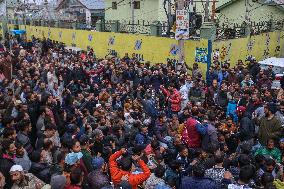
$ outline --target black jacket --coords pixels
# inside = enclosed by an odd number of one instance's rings
[[[43,163],[35,163],[33,161],[30,169],[29,172],[33,174],[41,180],[45,182],[46,183],[50,183],[50,179],[51,177],[50,172],[50,168],[47,164]]]
[[[243,141],[248,140],[253,138],[255,133],[255,126],[253,122],[249,117],[249,115],[248,117],[246,113],[240,120],[240,126],[238,136],[241,141]]]
[[[9,189],[11,188],[13,184],[11,180],[11,178],[9,172],[12,166],[16,164],[11,160],[6,158],[3,158],[1,155],[0,162],[0,171],[3,175],[4,176],[6,181],[6,186],[5,184],[4,189]]]

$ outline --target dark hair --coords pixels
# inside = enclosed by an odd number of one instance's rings
[[[30,122],[29,120],[23,120],[18,123],[18,127],[20,131],[24,131],[28,126],[29,128]]]
[[[19,142],[15,142],[15,147],[18,149],[24,147],[22,146],[24,145]]]
[[[216,117],[216,115],[213,111],[209,111],[207,115],[208,116],[208,120],[211,121],[215,121]]]
[[[169,163],[169,167],[173,170],[175,171],[180,168],[181,165],[180,162],[176,161],[178,160],[174,160],[170,162]]]
[[[71,149],[75,146],[77,142],[81,143],[76,139],[72,139],[70,146]]]
[[[16,130],[13,128],[5,128],[3,131],[3,138],[9,138],[9,136],[13,135]]]
[[[265,160],[265,156],[263,155],[257,154],[259,155],[256,155],[254,159],[256,167],[257,168],[259,168],[264,164]]]
[[[249,156],[245,154],[240,154],[238,158],[238,163],[240,168],[245,166],[249,165],[251,161],[250,160]]]
[[[250,165],[245,165],[247,166],[244,166],[240,169],[239,178],[242,182],[246,183],[250,183],[248,182],[254,177],[255,171],[254,167]]]
[[[135,145],[132,150],[133,154],[135,155],[139,155],[139,157],[144,149],[143,145]]]
[[[14,141],[9,139],[6,139],[1,142],[2,146],[3,153],[4,152],[6,152],[10,147],[10,145],[14,143]]]
[[[65,152],[60,152],[57,156],[56,160],[57,162],[58,163],[62,161],[63,160],[65,160],[66,154]]]
[[[80,168],[76,168],[72,170],[70,176],[70,178],[71,184],[75,185],[80,183],[81,181],[82,170]]]
[[[41,106],[39,109],[39,115],[43,115],[41,114],[45,113],[46,107],[45,106]]]
[[[11,124],[14,119],[12,116],[6,116],[2,118],[2,123],[5,128],[8,124]]]
[[[214,154],[214,159],[216,164],[223,163],[224,159],[224,153],[223,152],[219,152],[219,151]]]
[[[163,166],[159,165],[155,168],[154,172],[155,176],[159,178],[162,178],[164,176],[165,172],[165,168]]]
[[[40,163],[41,153],[42,150],[36,150],[38,151],[33,151],[31,155],[31,158],[30,158],[32,162],[38,163],[39,161]]]
[[[273,141],[274,145],[275,143],[274,139],[270,138],[268,140],[267,138],[266,144],[270,143],[269,142],[269,141]]]
[[[275,166],[276,163],[274,159],[270,158],[267,158],[265,161],[265,165],[268,166]]]
[[[159,116],[159,120],[165,117],[165,114],[163,113],[162,112]]]
[[[192,110],[191,108],[191,112],[193,116],[197,116],[199,114],[199,110],[196,106],[193,106]]]
[[[158,140],[152,140],[151,142],[151,146],[154,150],[155,149],[159,148],[160,144],[159,144]]]
[[[130,170],[132,166],[132,162],[131,158],[127,157],[123,157],[122,159],[121,157],[120,165],[122,170],[125,171],[129,171]]]
[[[203,177],[204,177],[205,173],[205,167],[201,164],[195,164],[193,167],[193,175],[196,177],[200,177],[198,178]]]
[[[261,177],[261,183],[264,187],[265,186],[268,184],[273,182],[274,180],[274,178],[272,174],[270,173],[265,172]]]
[[[57,129],[55,125],[49,122],[45,125],[45,130],[56,130]]]
[[[183,150],[187,149],[184,145],[179,145],[177,148],[177,149],[180,154]]]

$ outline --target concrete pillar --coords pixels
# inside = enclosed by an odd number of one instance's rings
[[[271,29],[270,27],[270,32],[272,32],[276,30],[276,26],[274,21],[273,20],[272,18],[270,21],[271,26],[270,24]]]
[[[76,29],[76,24],[78,23],[72,23],[72,29]]]
[[[162,34],[162,24],[158,21],[154,21],[150,26],[150,35],[153,36],[161,36]]]
[[[241,26],[242,26],[243,29],[244,27],[244,33],[245,37],[247,37],[251,35],[251,25],[249,23],[243,22]]]
[[[89,9],[85,9],[85,13],[86,19],[85,17],[86,21],[87,28],[91,28],[91,13]]]
[[[114,20],[111,24],[111,32],[115,32],[116,33],[120,32],[120,24],[118,20]]]
[[[200,30],[200,38],[205,39],[207,39],[213,41],[216,39],[216,27],[214,23],[212,22],[204,22],[201,27]]]
[[[105,29],[103,21],[100,20],[96,22],[96,31],[103,32],[105,31]]]

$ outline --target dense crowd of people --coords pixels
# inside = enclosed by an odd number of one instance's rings
[[[140,62],[133,56],[126,55],[121,58],[109,56],[102,59],[97,58],[93,49],[86,52],[74,53],[64,49],[64,45],[53,42],[48,39],[41,40],[34,38],[29,41],[20,39],[7,42],[13,47],[11,52],[2,44],[0,50],[0,123],[1,145],[0,168],[0,189],[38,189],[42,188],[61,189],[106,189],[110,188],[135,189],[247,189],[251,188],[264,189],[283,189],[284,141],[283,129],[284,123],[284,77],[281,81],[281,89],[271,89],[272,82],[275,78],[272,65],[264,71],[253,57],[247,62],[240,61],[233,67],[228,62],[222,63],[215,59],[206,74],[201,72],[196,62],[191,69],[182,65],[178,71],[171,62],[154,64]],[[6,64],[12,64],[12,77],[5,70]]]

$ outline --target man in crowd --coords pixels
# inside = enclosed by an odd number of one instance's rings
[[[156,64],[139,62],[136,57],[130,58],[126,55],[122,60],[115,57],[97,58],[94,51],[76,54],[64,50],[63,46],[47,39],[43,40],[33,38],[28,49],[24,44],[22,49],[17,41],[13,39],[12,56],[7,53],[0,54],[0,65],[7,61],[13,62],[13,78],[0,76],[0,126],[1,136],[0,171],[5,179],[0,178],[0,187],[8,188],[42,188],[45,182],[53,188],[84,188],[99,189],[113,187],[180,189],[185,188],[223,189],[232,188],[264,188],[275,179],[278,184],[283,182],[282,166],[284,157],[283,136],[283,89],[277,90],[269,89],[274,75],[272,69],[258,73],[259,64],[253,59],[247,68],[242,63],[235,66],[214,60],[205,81],[198,63],[194,63],[191,74],[186,68],[177,72],[171,62]],[[272,179],[264,181],[261,177],[270,178],[272,174]]]

